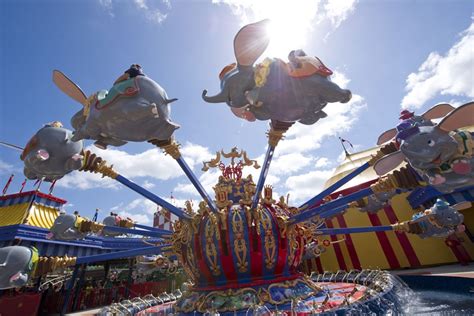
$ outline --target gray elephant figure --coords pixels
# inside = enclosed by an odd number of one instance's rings
[[[34,248],[30,248],[22,246],[9,246],[7,247],[0,248],[0,290],[18,287],[21,287],[27,284],[28,280],[30,279],[30,275],[34,270],[39,258],[38,251]]]
[[[319,257],[322,253],[326,252],[326,246],[325,248],[322,244],[313,241],[313,242],[306,244],[304,248],[304,252],[303,259],[306,260]]]
[[[390,201],[391,198],[396,195],[396,191],[391,191],[387,192],[382,192],[374,194],[368,196],[366,201],[363,199],[356,202],[358,210],[362,212],[375,213],[377,212],[387,205],[389,205]]]
[[[225,67],[220,74],[222,90],[216,95],[208,97],[205,89],[202,96],[205,101],[211,103],[227,103],[235,115],[250,121],[261,120],[272,120],[286,122],[299,122],[310,126],[328,115],[322,110],[328,102],[348,102],[352,96],[350,90],[342,89],[336,84],[330,81],[329,77],[332,73],[318,58],[308,56],[301,50],[292,51],[289,56],[289,64],[279,59],[266,59],[260,64],[254,66],[255,62],[265,50],[269,43],[269,39],[266,33],[268,19],[245,26],[236,34],[234,41],[234,51],[237,62]]]
[[[132,228],[134,227],[134,224],[132,220],[127,218],[126,219],[119,216],[115,213],[111,212],[109,216],[105,217],[102,222],[105,226],[119,227]],[[110,231],[106,229],[103,229],[101,233],[104,236],[111,237],[115,237],[120,235],[124,234],[119,232]]]
[[[83,141],[72,141],[72,132],[64,128],[60,122],[55,121],[46,125],[37,132],[29,141],[25,147],[20,157],[24,164],[24,174],[29,179],[39,179],[43,178],[47,181],[51,182],[60,178],[74,170],[81,169],[83,162],[83,158],[82,154],[83,146]]]
[[[421,177],[440,192],[447,193],[460,188],[474,185],[474,134],[466,130],[458,129],[474,125],[474,102],[470,102],[457,108],[441,120],[437,125],[429,126],[419,126],[407,119],[397,126],[398,132],[396,138],[400,145],[400,150],[385,156],[375,163],[374,168],[378,175],[382,175],[394,169],[404,160],[408,161],[411,167],[416,170]]]
[[[421,229],[421,231],[417,233],[421,238],[436,237],[444,238],[456,232],[462,232],[466,228],[462,225],[464,218],[463,214],[462,214],[456,210],[456,206],[452,207],[447,203],[439,198],[431,209],[421,213],[415,214],[410,222],[413,224],[418,224]]]
[[[46,237],[47,239],[64,240],[78,240],[86,238],[86,233],[80,231],[79,227],[81,222],[86,219],[78,215],[72,214],[67,214],[63,212],[55,219],[52,227],[50,229],[50,233],[48,233]]]
[[[421,115],[415,115],[414,113],[407,110],[403,110],[400,114],[400,121],[410,120],[414,125],[421,126],[433,126],[436,124],[431,120],[442,118],[455,109],[452,105],[445,103],[441,103],[435,105]],[[380,145],[394,139],[397,133],[397,128],[393,128],[382,133],[379,137],[377,141],[377,145]]]
[[[72,117],[71,123],[75,130],[73,140],[77,141],[83,139],[94,139],[97,147],[104,149],[109,145],[118,146],[124,145],[129,141],[140,142],[154,139],[165,140],[170,138],[179,125],[170,120],[170,103],[177,99],[169,99],[164,89],[154,81],[145,75],[139,65],[134,64],[121,76],[115,82],[110,91],[102,90],[87,98],[83,91],[65,75],[57,70],[53,71],[53,80],[60,90],[83,105],[83,108]]]
[[[136,262],[137,272],[141,274],[150,274],[154,272],[155,271],[162,271],[166,270],[169,266],[169,260],[165,257],[162,255],[149,255],[147,256],[142,256],[136,257]]]

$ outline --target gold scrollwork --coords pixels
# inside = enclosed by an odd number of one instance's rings
[[[275,239],[273,233],[272,224],[272,220],[268,212],[262,211],[261,214],[261,223],[263,227],[265,236],[264,235],[265,247],[265,262],[267,269],[271,269],[275,265],[276,259],[275,257],[276,253],[276,244]]]
[[[238,209],[234,209],[232,216],[232,229],[234,237],[234,252],[236,256],[237,262],[237,266],[240,272],[246,272],[248,269],[248,263],[246,259],[247,253],[247,247],[244,235],[244,231],[242,215]]]
[[[214,240],[214,235],[216,230],[216,226],[212,225],[212,220],[209,218],[205,225],[205,234],[206,240],[205,251],[206,257],[208,260],[210,264],[211,271],[214,276],[218,276],[221,272],[219,266],[217,262],[218,260],[216,246]]]

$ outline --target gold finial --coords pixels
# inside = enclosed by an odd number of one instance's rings
[[[262,200],[263,203],[268,205],[276,203],[272,196],[273,192],[272,189],[274,188],[270,185],[265,185],[264,188],[264,196]]]
[[[92,173],[101,173],[103,177],[107,176],[113,179],[115,179],[119,174],[112,169],[113,165],[107,167],[106,161],[100,157],[88,150],[83,152],[84,159],[83,160],[83,166],[78,171],[88,171]]]
[[[162,149],[163,149],[166,154],[171,156],[174,159],[178,159],[182,156],[179,150],[180,145],[171,138],[170,139],[164,140],[153,139],[148,141],[150,143]]]

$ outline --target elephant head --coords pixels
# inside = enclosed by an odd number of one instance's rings
[[[142,68],[138,65],[134,64],[122,75],[115,81],[113,86],[109,91],[103,90],[93,94],[88,99],[80,88],[64,74],[57,70],[53,71],[53,80],[60,90],[81,104],[83,108],[72,117],[71,124],[75,129],[73,137],[74,141],[85,139],[94,139],[97,147],[104,149],[109,145],[116,146],[124,145],[129,141],[141,142],[155,139],[162,140],[168,140],[179,126],[170,120],[170,103],[178,99],[169,99],[164,89],[143,73]]]
[[[82,154],[83,146],[83,141],[72,141],[72,132],[62,127],[61,123],[57,121],[47,124],[34,135],[27,144],[20,157],[24,162],[24,174],[29,179],[39,179],[43,178],[48,181],[53,181],[61,178],[68,173],[74,170],[82,168],[83,158]]]
[[[434,106],[427,111],[421,115],[415,115],[414,113],[407,110],[403,110],[400,114],[400,120],[410,120],[415,124],[419,126],[433,126],[436,124],[431,120],[440,118],[446,116],[447,114],[455,109],[452,105],[445,103],[441,103]],[[397,133],[397,128],[393,128],[382,133],[379,137],[377,141],[377,145],[380,145],[390,140],[394,139]]]
[[[45,237],[49,239],[64,240],[79,240],[85,238],[86,234],[79,230],[79,225],[83,218],[77,215],[62,213],[55,219],[52,227],[50,229],[50,233]]]
[[[400,145],[400,150],[385,156],[376,162],[374,168],[378,175],[382,175],[392,170],[405,160],[424,178],[439,191],[448,192],[458,188],[474,184],[474,159],[473,155],[474,145],[473,135],[468,131],[457,131],[458,128],[474,125],[474,102],[470,102],[459,107],[451,112],[436,125],[420,126],[410,120],[406,120],[398,125],[396,138]]]
[[[249,103],[247,99],[247,93],[255,87],[254,70],[253,64],[263,53],[266,49],[269,43],[269,38],[266,30],[269,20],[264,20],[259,22],[244,26],[237,34],[234,39],[234,54],[237,62],[224,67],[219,76],[221,80],[221,91],[217,94],[213,96],[207,96],[207,90],[203,91],[202,96],[205,101],[211,103],[227,103],[233,110],[236,115],[245,114],[245,111],[236,110],[244,107]]]
[[[102,222],[102,224],[104,224],[106,226],[118,227],[121,219],[117,214],[111,212],[109,216],[105,217]],[[123,234],[119,232],[110,231],[106,229],[102,231],[102,235],[104,236],[115,237]]]
[[[216,95],[209,97],[204,89],[202,97],[206,102],[215,103],[225,102],[230,106],[233,113],[239,117],[252,121],[257,119],[287,122],[297,122],[310,125],[327,116],[322,110],[328,102],[348,102],[353,94],[348,90],[342,89],[328,78],[333,73],[316,57],[307,56],[301,49],[290,52],[288,64],[279,59],[267,58],[254,67],[255,61],[262,55],[269,43],[267,32],[268,19],[244,26],[236,35],[234,41],[234,51],[237,63],[226,66],[220,74],[221,84],[221,91]]]
[[[421,229],[420,238],[435,237],[446,237],[456,232],[462,232],[465,228],[462,224],[465,217],[456,209],[463,207],[461,204],[451,206],[443,200],[438,199],[432,208],[421,213],[414,215],[411,224],[418,224]]]
[[[0,290],[17,287],[21,287],[27,284],[31,274],[34,270],[36,264],[38,260],[38,254],[37,249],[20,246],[9,246],[7,247],[0,248]]]

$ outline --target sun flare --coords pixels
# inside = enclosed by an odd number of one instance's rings
[[[307,44],[308,38],[313,29],[314,22],[317,12],[317,1],[306,1],[305,0],[292,2],[276,1],[256,1],[253,5],[253,10],[255,17],[255,21],[268,18],[270,22],[267,30],[270,37],[270,43],[265,53],[267,57],[276,57],[286,59],[289,52],[296,49],[304,49]]]

